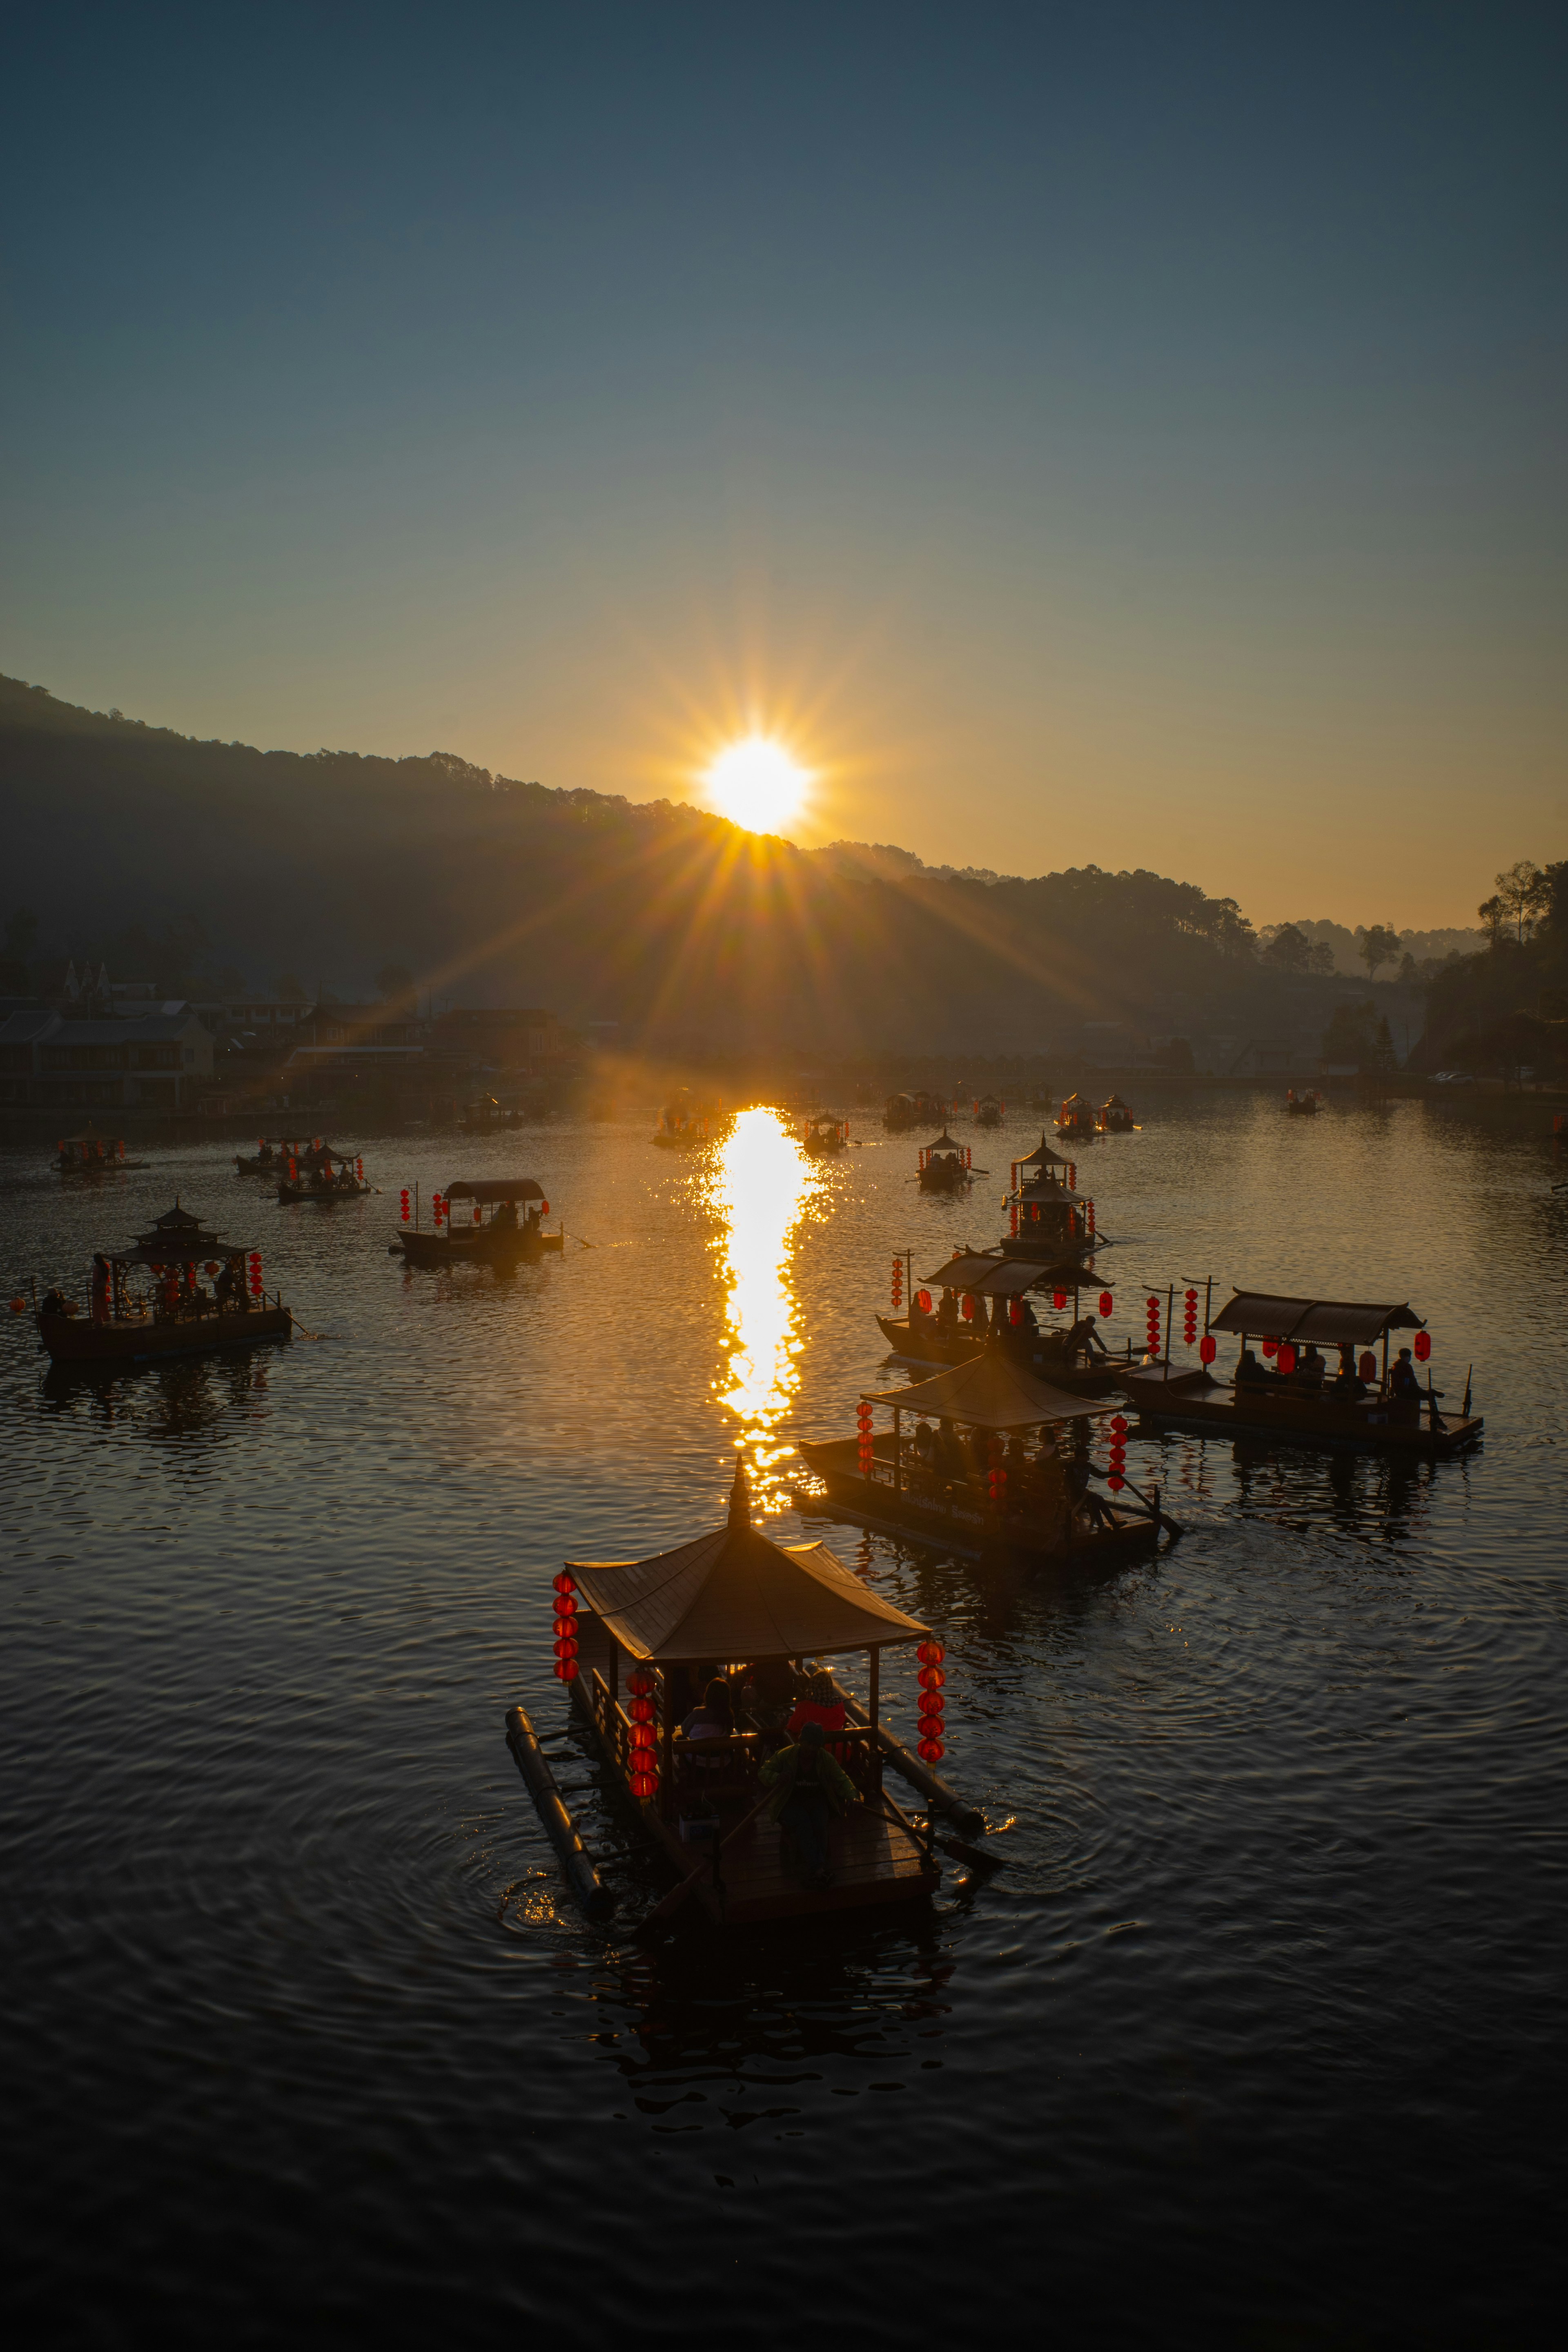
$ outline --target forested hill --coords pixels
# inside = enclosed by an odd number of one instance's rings
[[[38,916],[37,952],[107,957],[113,973],[184,985],[226,968],[259,990],[288,968],[350,994],[391,961],[458,1002],[545,1002],[571,1019],[620,1022],[627,1039],[662,1045],[1032,1048],[1063,1022],[1124,1019],[1165,1029],[1258,982],[1250,931],[1233,903],[1145,872],[1071,871],[1031,879],[881,876],[745,833],[691,807],[518,783],[444,754],[398,760],[326,751],[309,756],[195,739],[60,703],[38,688],[0,680],[0,796],[7,854],[5,914],[25,906]]]

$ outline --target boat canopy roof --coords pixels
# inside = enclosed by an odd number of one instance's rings
[[[977,1356],[931,1379],[887,1391],[862,1391],[868,1402],[997,1431],[1016,1430],[1113,1411],[1114,1400],[1083,1398],[1060,1391],[1020,1364],[1005,1349],[991,1344]]]
[[[542,1187],[533,1179],[505,1179],[454,1182],[447,1187],[445,1197],[448,1200],[470,1200],[480,1204],[537,1200],[542,1200],[546,1197]]]
[[[963,1149],[959,1142],[947,1132],[944,1127],[942,1131],[927,1149],[931,1152],[942,1151],[961,1152]]]
[[[744,1465],[738,1464],[726,1524],[669,1551],[631,1562],[566,1562],[583,1601],[633,1657],[665,1663],[774,1659],[842,1652],[923,1640],[929,1629],[868,1588],[821,1543],[781,1548],[752,1525]]]
[[[1107,1110],[1116,1109],[1126,1110],[1130,1108],[1119,1094],[1113,1093],[1101,1107]]]
[[[1373,1341],[1388,1330],[1424,1328],[1424,1322],[1406,1303],[1384,1304],[1306,1298],[1272,1294],[1237,1291],[1209,1324],[1212,1330],[1310,1341],[1358,1344]]]
[[[962,1252],[922,1280],[923,1284],[985,1297],[1018,1297],[1032,1289],[1084,1287],[1086,1278],[1083,1267],[1077,1260],[1043,1265],[1037,1261],[993,1254]]]
[[[183,1265],[210,1258],[234,1258],[245,1255],[245,1245],[226,1242],[202,1226],[199,1217],[183,1210],[177,1197],[174,1208],[154,1221],[152,1232],[136,1236],[136,1246],[129,1251],[104,1254],[109,1263],[122,1265],[166,1266]]]
[[[1026,1169],[1056,1166],[1065,1167],[1070,1164],[1067,1156],[1058,1153],[1050,1148],[1043,1133],[1038,1150],[1015,1162],[1017,1167]]]
[[[1016,1197],[1020,1202],[1078,1202],[1087,1196],[1071,1189],[1053,1176],[1042,1173],[1019,1185]]]

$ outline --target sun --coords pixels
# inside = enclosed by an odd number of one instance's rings
[[[709,799],[722,814],[740,826],[757,832],[773,832],[795,816],[803,805],[809,776],[779,744],[764,737],[754,735],[726,746],[709,768],[705,780]]]

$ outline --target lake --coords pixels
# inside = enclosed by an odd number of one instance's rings
[[[331,1209],[284,1209],[216,1143],[148,1148],[149,1171],[65,1186],[36,1148],[1,1152],[7,1284],[70,1278],[179,1196],[226,1237],[259,1249],[311,1339],[94,1383],[45,1381],[29,1319],[4,1323],[3,1909],[14,2291],[54,2340],[106,2345],[213,2326],[229,2342],[360,2337],[390,2319],[468,2341],[491,2319],[522,2318],[567,2344],[703,2335],[760,2344],[849,2334],[910,2347],[1065,2324],[1109,2340],[1305,2345],[1501,2342],[1544,2305],[1557,2263],[1568,1704],[1563,1457],[1568,1213],[1543,1110],[1467,1102],[1334,1103],[1315,1121],[1287,1119],[1277,1096],[1151,1087],[1134,1097],[1143,1130],[1079,1151],[1079,1188],[1095,1194],[1114,1339],[1142,1332],[1144,1289],[1190,1283],[1411,1301],[1432,1325],[1434,1377],[1456,1402],[1471,1365],[1482,1448],[1436,1466],[1135,1435],[1129,1475],[1157,1477],[1184,1539],[1121,1572],[1005,1577],[795,1510],[789,1441],[849,1431],[858,1391],[878,1383],[892,1254],[912,1247],[918,1274],[1001,1233],[1006,1162],[1038,1140],[1039,1116],[962,1134],[991,1173],[957,1202],[917,1192],[917,1144],[856,1113],[849,1152],[810,1166],[765,1109],[693,1158],[651,1149],[647,1126],[552,1123],[492,1140],[346,1134],[384,1193]],[[720,1937],[696,1916],[650,1952],[628,1930],[668,1884],[574,1735],[552,1666],[550,1580],[563,1559],[645,1555],[706,1529],[720,1513],[742,1437],[782,1541],[818,1536],[948,1643],[948,1777],[998,1828],[1010,1864],[982,1886],[953,1864],[929,1908]],[[400,1186],[516,1171],[538,1175],[569,1235],[564,1254],[511,1275],[409,1273],[386,1252]],[[621,1908],[606,1932],[574,1911],[503,1738],[506,1709],[529,1708]],[[910,1664],[889,1656],[886,1703],[910,1730]]]

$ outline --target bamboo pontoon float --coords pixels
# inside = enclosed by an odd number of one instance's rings
[[[1200,1433],[1266,1438],[1287,1444],[1445,1459],[1468,1448],[1483,1433],[1483,1416],[1472,1414],[1469,1374],[1458,1413],[1445,1413],[1428,1371],[1424,1391],[1411,1355],[1425,1367],[1432,1346],[1425,1323],[1406,1303],[1363,1303],[1237,1291],[1218,1314],[1205,1318],[1197,1369],[1178,1368],[1170,1359],[1168,1325],[1166,1356],[1122,1376],[1121,1386],[1142,1417],[1151,1423]],[[1238,1357],[1230,1378],[1215,1375],[1215,1332],[1238,1339]],[[1414,1349],[1403,1349],[1391,1371],[1389,1359],[1391,1333],[1415,1331]],[[1271,1372],[1253,1356],[1248,1342],[1254,1337],[1279,1369]],[[1340,1364],[1332,1380],[1319,1343],[1339,1349]],[[1188,1344],[1195,1335],[1194,1291],[1186,1293]]]
[[[128,1252],[94,1254],[89,1287],[89,1313],[80,1318],[57,1289],[50,1289],[34,1313],[42,1347],[57,1365],[142,1364],[172,1358],[244,1347],[289,1337],[293,1318],[277,1293],[269,1305],[262,1285],[260,1257],[206,1231],[178,1200]],[[155,1277],[146,1292],[133,1292],[131,1278],[141,1270]],[[211,1294],[197,1280],[200,1271],[216,1278]]]
[[[819,1543],[783,1548],[752,1525],[744,1463],[738,1463],[726,1524],[668,1552],[632,1562],[569,1562],[555,1580],[555,1666],[647,1832],[711,1921],[728,1926],[900,1902],[929,1895],[941,1882],[929,1835],[922,1836],[884,1790],[878,1721],[880,1652],[892,1644],[921,1644],[922,1743],[929,1762],[942,1756],[942,1652],[928,1628],[879,1597]],[[829,1885],[808,1885],[793,1874],[780,1829],[770,1816],[762,1767],[785,1738],[753,1723],[726,1738],[686,1738],[679,1725],[707,1678],[859,1651],[868,1654],[867,1721],[830,1731],[826,1747],[854,1784],[858,1799],[827,1824]]]
[[[913,1287],[911,1252],[893,1260],[893,1316],[878,1316],[879,1327],[895,1355],[906,1360],[951,1365],[967,1362],[994,1341],[1058,1387],[1075,1394],[1105,1395],[1116,1385],[1118,1376],[1098,1332],[1098,1317],[1080,1315],[1081,1290],[1096,1280],[1079,1259],[1065,1257],[1053,1265],[994,1251],[955,1250],[951,1259]],[[1071,1324],[1041,1330],[1029,1295],[1048,1297],[1056,1312],[1071,1311]],[[1111,1294],[1099,1292],[1100,1316],[1112,1312]],[[896,1318],[908,1286],[910,1307],[906,1318]]]
[[[1117,1500],[1106,1505],[1088,1492],[1088,1479],[1097,1474],[1084,1456],[1064,1461],[1054,1433],[1065,1424],[1112,1412],[1111,1402],[1076,1396],[1041,1378],[994,1342],[971,1361],[901,1389],[861,1392],[856,1436],[820,1443],[801,1441],[796,1448],[833,1508],[879,1531],[914,1537],[973,1559],[1013,1555],[1054,1563],[1130,1555],[1153,1548],[1163,1527],[1179,1532],[1161,1514],[1157,1491],[1135,1497],[1142,1507],[1131,1511],[1119,1499],[1128,1484],[1121,1468],[1126,1423],[1112,1424],[1110,1485]],[[876,1410],[891,1412],[891,1433],[874,1433]],[[905,1438],[904,1424],[911,1415],[918,1425],[914,1441]],[[1032,1456],[1025,1442],[1031,1433],[1041,1441]],[[956,1432],[969,1432],[967,1454]]]
[[[459,1181],[429,1197],[434,1230],[423,1230],[418,1191],[405,1187],[400,1193],[402,1224],[389,1248],[395,1255],[400,1249],[407,1265],[427,1268],[466,1264],[508,1264],[564,1250],[563,1227],[554,1234],[544,1233],[542,1222],[551,1205],[537,1180],[514,1179]],[[473,1223],[459,1226],[452,1217],[452,1204],[471,1204]]]

